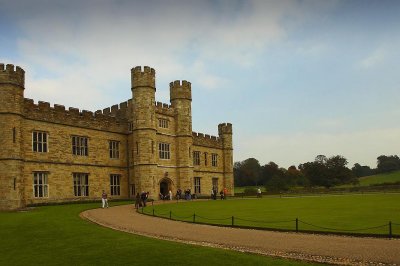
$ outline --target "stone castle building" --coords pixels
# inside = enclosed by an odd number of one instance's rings
[[[131,70],[132,98],[125,102],[94,112],[70,108],[66,110],[64,106],[55,104],[52,108],[49,103],[40,101],[36,105],[32,99],[24,98],[25,74],[23,68],[0,64],[0,210],[14,209],[33,204],[99,199],[104,189],[112,199],[133,198],[137,192],[148,191],[151,198],[158,198],[159,193],[165,194],[170,190],[175,194],[178,188],[184,190],[189,188],[197,195],[209,195],[212,188],[219,190],[226,187],[229,195],[233,193],[233,169],[232,124],[224,123],[218,125],[218,137],[192,132],[191,100],[191,83],[186,81],[175,81],[170,83],[170,105],[155,101],[155,70],[149,67],[136,67]]]

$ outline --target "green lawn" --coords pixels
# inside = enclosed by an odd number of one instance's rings
[[[160,216],[169,217],[171,210],[172,218],[180,220],[193,221],[193,213],[197,222],[230,225],[234,215],[234,225],[250,226],[294,230],[296,217],[300,220],[299,225],[299,230],[334,231],[329,228],[339,229],[336,231],[371,234],[388,234],[389,230],[388,221],[395,223],[392,228],[394,234],[400,235],[400,194],[350,194],[350,195],[295,197],[269,197],[246,199],[229,199],[229,200],[181,202],[177,204],[166,204],[154,206],[155,214]],[[145,208],[146,213],[152,214],[152,206]],[[370,230],[356,230],[367,228],[381,226]],[[304,223],[314,224],[318,227],[308,225]]]
[[[396,172],[387,173],[370,176],[362,177],[359,179],[360,183],[359,185],[362,186],[367,186],[375,184],[390,183],[400,182],[400,171],[396,171]]]
[[[99,207],[99,204],[74,204],[70,205],[39,207],[27,212],[0,212],[0,265],[150,265],[220,265],[229,261],[229,265],[317,265],[300,262],[278,259],[236,252],[158,240],[134,235],[105,228],[80,219],[78,215],[83,210]]]

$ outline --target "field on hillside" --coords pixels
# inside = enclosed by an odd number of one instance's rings
[[[396,172],[387,173],[370,176],[362,177],[359,179],[360,183],[359,185],[362,186],[367,186],[375,184],[390,183],[400,182],[400,171],[396,171]]]
[[[152,239],[104,228],[79,218],[79,213],[85,210],[99,207],[99,203],[95,204],[80,204],[40,207],[24,212],[0,212],[0,265],[107,265],[218,265],[229,260],[229,265],[314,265],[318,265],[295,261],[285,260],[218,249],[203,247]]]
[[[292,230],[296,230],[296,218],[298,218],[298,230],[304,230],[337,232],[350,233],[375,234],[389,234],[389,220],[392,224],[393,234],[400,235],[400,194],[350,194],[344,195],[289,197],[271,197],[239,199],[196,201],[188,202],[182,201],[177,204],[163,204],[154,206],[154,214],[160,216],[187,221],[213,224],[232,225],[232,217],[235,226],[248,226]],[[153,207],[149,206],[143,210],[152,216]]]
[[[385,183],[393,183],[400,182],[400,171],[395,171],[395,172],[379,174],[370,176],[367,176],[359,178],[359,184],[355,185],[349,184],[337,186],[331,188],[348,188],[357,187],[361,186],[364,187],[372,185],[377,185]],[[260,187],[263,192],[265,192],[265,186],[247,186],[245,187],[235,187],[234,189],[235,193],[243,193],[246,188],[251,188],[256,189]]]

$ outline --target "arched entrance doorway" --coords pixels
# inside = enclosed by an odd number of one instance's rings
[[[160,192],[159,191],[161,200],[167,196],[168,196],[170,190],[172,190],[171,180],[165,178],[161,180],[159,184]]]

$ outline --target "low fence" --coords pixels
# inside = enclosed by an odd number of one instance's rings
[[[313,224],[297,218],[291,220],[271,221],[246,219],[234,216],[219,218],[211,218],[198,215],[194,213],[190,215],[182,216],[172,212],[172,211],[161,213],[157,212],[154,208],[142,208],[137,211],[143,214],[172,220],[176,220],[184,222],[196,223],[217,226],[240,228],[277,231],[327,234],[374,237],[400,238],[400,223],[395,223],[390,221],[386,224],[379,225],[370,227],[350,229],[343,229],[327,227]],[[271,226],[275,224],[286,224],[286,226]],[[381,230],[382,233],[371,232],[371,231]],[[394,227],[398,227],[399,230],[394,231]]]

